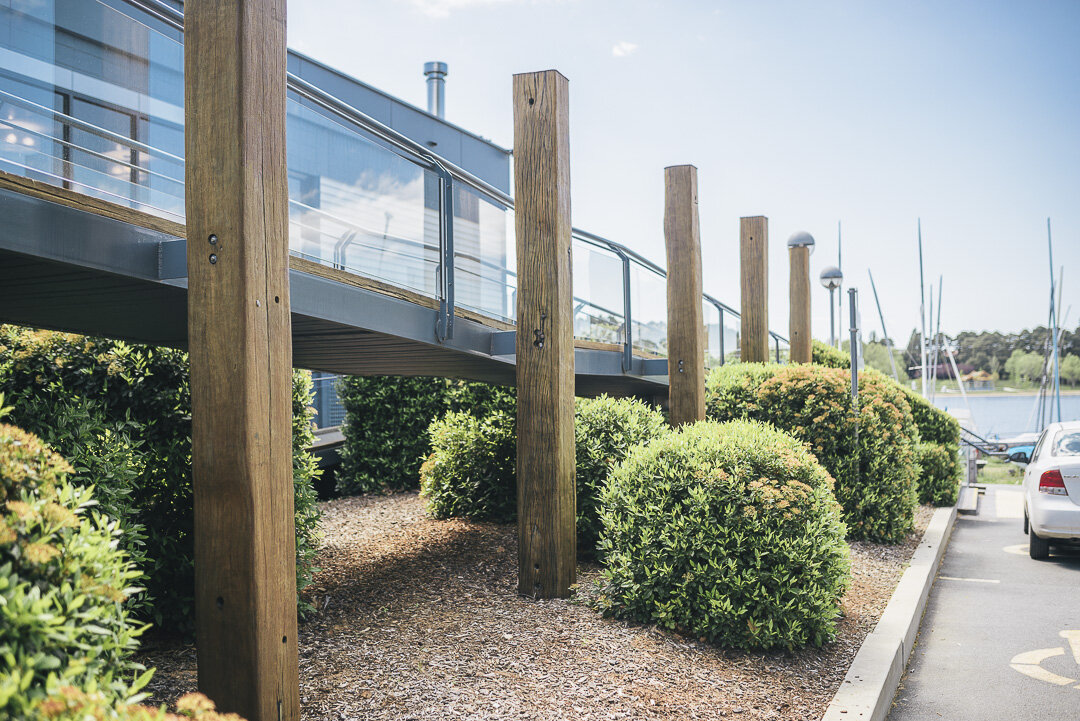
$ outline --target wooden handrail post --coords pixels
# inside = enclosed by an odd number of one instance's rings
[[[192,421],[196,619],[199,688],[224,711],[235,712],[252,721],[294,721],[299,718],[293,473],[292,469],[291,332],[288,268],[288,194],[285,145],[286,93],[285,0],[188,0],[185,6],[185,110],[188,319]]]
[[[809,267],[809,260],[814,241],[809,233],[799,232],[792,235],[788,242],[790,266],[789,287],[789,309],[790,361],[796,363],[810,363],[812,358],[811,311],[811,291]]]
[[[765,216],[741,217],[740,226],[741,289],[741,347],[740,360],[744,362],[770,362],[767,308],[768,280],[768,222]]]
[[[669,392],[669,420],[673,428],[705,419],[705,370],[701,256],[697,188],[697,169],[692,164],[665,168],[665,205],[664,226],[667,262],[667,321]]]
[[[565,597],[576,580],[576,511],[574,421],[574,354],[572,304],[570,181],[568,129],[568,80],[554,70],[513,76],[515,211],[518,278],[516,355],[518,524],[519,540],[519,593],[539,598]]]

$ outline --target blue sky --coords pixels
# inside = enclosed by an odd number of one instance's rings
[[[1056,266],[1065,265],[1063,310],[1070,305],[1069,326],[1080,323],[1080,41],[1080,0],[1005,2],[660,2],[568,0],[294,0],[289,5],[289,45],[420,107],[426,103],[421,65],[435,59],[448,62],[447,119],[507,147],[512,146],[511,74],[555,67],[570,79],[572,213],[575,225],[628,245],[661,263],[664,166],[691,162],[698,167],[705,290],[738,305],[738,217],[758,214],[770,217],[770,327],[787,334],[787,239],[794,230],[809,230],[817,240],[811,273],[836,262],[837,221],[843,221],[845,277],[860,288],[866,330],[879,329],[866,271],[873,270],[891,335],[902,343],[919,321],[916,219],[921,216],[928,284],[944,274],[943,330],[1016,330],[1046,322],[1049,289],[1045,218],[1053,218]],[[814,331],[819,338],[828,336],[827,292],[815,284]]]

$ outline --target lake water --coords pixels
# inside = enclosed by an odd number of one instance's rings
[[[1022,433],[1036,430],[1034,426],[1036,422],[1033,412],[1038,395],[1017,393],[1006,396],[995,395],[991,396],[969,395],[967,406],[959,395],[952,394],[946,395],[938,394],[934,401],[936,406],[945,410],[955,409],[962,410],[969,408],[979,434],[988,437],[1008,438]],[[1061,395],[1061,417],[1063,421],[1080,420],[1080,395]],[[1053,417],[1056,421],[1056,404]]]

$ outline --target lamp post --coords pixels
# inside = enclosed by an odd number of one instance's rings
[[[842,282],[843,275],[839,268],[834,266],[824,268],[819,277],[822,286],[828,289],[830,294],[830,345],[836,348],[837,342],[835,327],[835,312],[834,293]]]
[[[790,356],[793,363],[810,363],[812,359],[811,320],[811,304],[809,260],[814,248],[815,242],[812,236],[803,230],[791,235],[787,242],[790,260],[789,298],[790,310]]]

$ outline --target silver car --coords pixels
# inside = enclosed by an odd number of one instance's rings
[[[1024,501],[1024,530],[1029,536],[1029,556],[1034,559],[1048,558],[1051,545],[1080,542],[1080,421],[1050,424],[1039,436],[1026,469],[1023,483]]]

